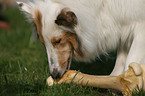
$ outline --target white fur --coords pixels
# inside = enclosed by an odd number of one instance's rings
[[[89,61],[93,59],[94,59],[101,54],[107,54],[107,51],[118,49],[118,53],[117,58],[116,65],[111,75],[119,75],[123,73],[123,71],[127,70],[130,63],[132,62],[141,63],[145,64],[145,0],[40,0],[38,4],[37,1],[34,5],[33,10],[37,8],[41,11],[43,18],[43,34],[42,32],[45,42],[46,48],[49,53],[49,56],[53,58],[55,51],[52,46],[50,42],[51,37],[60,35],[63,30],[57,25],[54,22],[57,16],[63,8],[68,8],[76,14],[78,20],[78,24],[75,28],[74,30],[79,38],[81,42],[82,46],[82,50],[85,55],[85,57],[79,60],[82,61]],[[53,67],[58,67],[57,65]],[[33,13],[32,11],[31,14]]]

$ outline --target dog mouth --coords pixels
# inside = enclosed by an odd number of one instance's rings
[[[56,67],[56,63],[55,65],[52,59],[49,60],[51,61],[49,65],[51,75],[55,78],[57,78],[61,77],[70,69],[72,58],[72,53],[70,54],[69,55],[65,61],[64,62],[60,62],[59,67]],[[61,59],[59,59],[59,60],[63,60]],[[64,60],[64,57],[63,59]],[[60,67],[60,65],[61,65],[61,66]]]
[[[72,58],[70,57],[69,56],[67,63],[66,73],[68,70],[70,70],[71,62]]]

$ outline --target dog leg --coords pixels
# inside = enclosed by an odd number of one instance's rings
[[[116,63],[114,68],[111,74],[110,75],[114,76],[118,76],[122,74],[124,72],[125,68],[125,62],[127,57],[127,53],[119,49],[117,55]]]
[[[134,29],[134,38],[130,49],[127,57],[125,68],[125,70],[128,70],[128,67],[130,63],[135,62],[141,64],[145,64],[145,22],[140,22],[137,24],[136,25]]]
[[[62,78],[59,79],[55,81],[50,78],[50,76],[47,80],[47,82],[50,86],[51,83],[51,85],[55,83],[56,84],[60,84],[64,82],[67,83],[71,83],[72,81],[78,84],[86,86],[86,85],[89,86],[101,88],[109,88],[121,91],[124,95],[126,95],[130,94],[134,91],[139,90],[136,88],[142,89],[140,88],[144,88],[145,91],[145,83],[144,85],[145,79],[145,65],[135,64],[137,63],[132,63],[131,65],[130,63],[129,70],[124,72],[122,75],[118,76],[98,76],[83,74],[83,73],[71,70],[65,73]]]

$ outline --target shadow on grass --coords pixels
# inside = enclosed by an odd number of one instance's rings
[[[12,83],[6,84],[1,86],[2,90],[2,92],[0,94],[2,96],[13,96],[20,95],[18,96],[27,95],[33,95],[37,96],[42,89],[44,89],[44,86],[46,86],[41,83],[38,84],[37,82],[35,85],[30,84],[26,84],[22,82],[17,82],[19,83]]]
[[[111,53],[111,55],[109,56],[102,56],[104,55],[100,56],[100,59],[96,59],[96,60],[89,63],[88,61],[88,63],[78,62],[73,61],[71,67],[72,70],[81,70],[79,71],[87,74],[96,75],[109,75],[112,71],[113,70],[116,58],[116,53]]]

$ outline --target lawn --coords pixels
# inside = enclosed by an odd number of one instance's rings
[[[45,47],[41,44],[39,40],[32,42],[31,37],[32,32],[33,28],[31,24],[27,23],[26,20],[21,12],[17,9],[9,9],[5,11],[4,12],[5,16],[7,17],[11,26],[11,30],[9,31],[4,30],[0,29],[0,96],[112,96],[112,93],[107,89],[101,89],[83,86],[79,86],[75,84],[71,83],[72,84],[67,84],[55,85],[49,88],[46,84],[46,79],[50,76],[48,63],[47,60],[47,56],[45,51]],[[106,75],[110,73],[113,67],[114,61],[115,63],[115,58],[113,54],[112,58],[106,58],[102,56],[100,61],[96,60],[89,64],[84,63],[72,62],[72,64],[71,69],[78,70],[79,70],[84,73],[96,75],[102,75],[102,74]],[[144,96],[143,95],[144,92],[140,92],[140,96]]]

